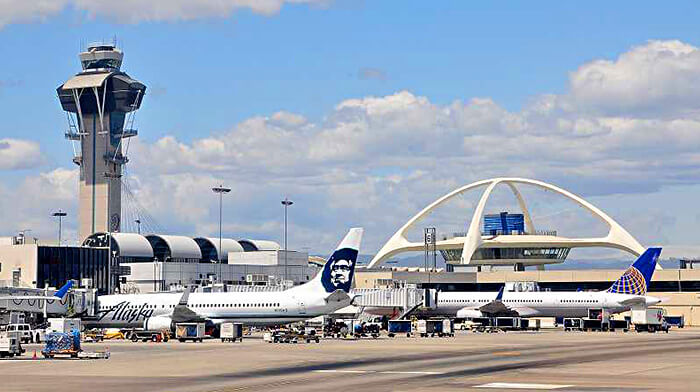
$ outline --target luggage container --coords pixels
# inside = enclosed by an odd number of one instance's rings
[[[449,319],[444,319],[442,322],[442,335],[440,336],[448,336],[453,337],[454,333],[453,320]]]
[[[595,319],[589,318],[582,318],[582,329],[589,332],[594,331],[609,331],[609,321],[604,321],[600,319],[596,318]]]
[[[538,331],[541,327],[541,320],[539,319],[521,319],[520,321],[521,325],[521,329],[526,330],[531,330]]]
[[[222,323],[220,327],[220,337],[222,342],[234,342],[237,340],[241,342],[243,341],[243,324],[239,323]]]
[[[674,326],[680,328],[684,328],[684,315],[674,316],[665,315],[664,318],[669,326]]]
[[[429,337],[427,336],[433,337],[442,333],[442,320],[418,320],[417,325],[417,333],[422,337]]]
[[[581,318],[564,318],[563,320],[564,330],[566,331],[583,330],[583,319]]]
[[[393,337],[399,334],[406,334],[407,337],[411,337],[412,333],[413,333],[412,328],[412,322],[409,320],[389,320],[388,325],[388,336]]]
[[[521,318],[517,317],[496,317],[495,320],[494,327],[495,327],[504,331],[511,330],[520,329],[520,324]]]
[[[623,332],[628,332],[629,330],[629,321],[625,319],[619,320],[611,319],[610,321],[609,319],[610,326],[610,330],[612,331],[619,330],[623,330]]]
[[[176,337],[180,342],[184,342],[190,340],[196,342],[202,342],[205,335],[205,323],[180,323],[176,325]]]

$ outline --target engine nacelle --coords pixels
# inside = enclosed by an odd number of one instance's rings
[[[172,331],[173,322],[170,316],[155,316],[154,317],[150,317],[145,320],[143,326],[144,330],[149,331],[161,331],[163,330]]]
[[[463,308],[463,309],[458,310],[456,314],[456,318],[468,319],[481,318],[486,316],[480,311],[476,309]]]

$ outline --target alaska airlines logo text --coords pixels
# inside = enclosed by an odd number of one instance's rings
[[[109,309],[98,312],[98,320],[101,321],[111,315],[111,320],[116,321],[124,321],[131,323],[141,319],[144,320],[151,317],[155,309],[147,309],[145,303],[137,307],[130,307],[130,302],[126,301],[123,301],[114,306]]]

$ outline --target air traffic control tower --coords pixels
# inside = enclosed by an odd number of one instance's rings
[[[136,136],[137,132],[133,127],[134,112],[140,107],[147,87],[120,70],[124,53],[113,44],[91,44],[79,56],[83,70],[56,89],[63,110],[67,112],[69,128],[65,134],[66,138],[77,144],[73,161],[80,167],[79,202],[79,238],[81,242],[90,235],[96,232],[119,232],[121,224],[121,186],[122,166],[128,162],[125,152],[125,142],[129,137]]]

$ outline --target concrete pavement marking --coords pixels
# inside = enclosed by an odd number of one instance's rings
[[[540,384],[518,383],[512,383],[494,382],[496,383],[491,383],[474,386],[476,388],[484,388],[507,389],[520,389],[543,390],[552,390],[573,387],[574,385],[547,384]]]

